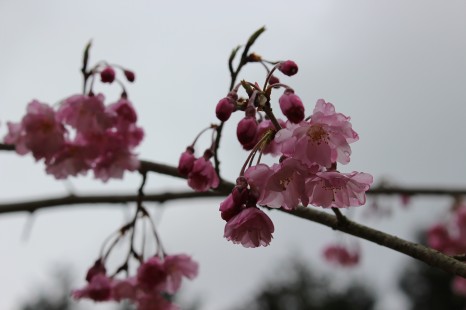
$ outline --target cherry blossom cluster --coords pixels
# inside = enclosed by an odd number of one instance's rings
[[[65,99],[55,108],[45,103],[35,100],[28,104],[26,114],[19,123],[8,122],[8,133],[4,139],[5,143],[14,144],[18,154],[23,155],[31,153],[37,161],[43,160],[45,164],[47,173],[61,179],[86,173],[91,170],[96,178],[106,181],[111,178],[122,178],[125,171],[136,171],[140,165],[134,150],[144,138],[144,132],[137,124],[137,115],[132,103],[128,100],[126,90],[116,102],[106,105],[104,95],[100,94],[94,95],[91,89],[90,93],[73,95]],[[103,83],[112,83],[115,79],[115,70],[109,66],[102,68],[98,65],[84,76],[93,79],[95,75],[100,75]],[[125,69],[124,74],[128,81],[135,81],[134,73]]]
[[[455,206],[452,214],[448,221],[435,224],[427,231],[427,242],[429,246],[448,255],[461,255],[466,253],[466,204],[460,204]],[[459,294],[466,296],[466,279],[462,277],[458,276],[454,278],[452,285],[453,290]]]
[[[271,241],[274,228],[270,218],[256,207],[256,204],[270,208],[279,208],[289,211],[296,209],[298,205],[312,205],[327,208],[344,208],[364,205],[366,200],[366,193],[373,181],[372,175],[360,172],[342,173],[337,170],[337,163],[349,164],[351,152],[350,144],[358,140],[358,135],[352,128],[349,117],[335,111],[334,106],[322,99],[318,100],[312,114],[306,119],[304,104],[291,87],[281,83],[272,75],[276,68],[286,75],[292,76],[299,70],[293,61],[285,61],[277,64],[269,71],[263,89],[256,83],[242,81],[224,98],[219,101],[216,108],[216,114],[220,121],[227,121],[233,111],[244,111],[245,115],[238,123],[236,132],[238,140],[245,150],[252,150],[243,167],[234,190],[220,206],[221,215],[226,222],[224,236],[229,240],[247,247],[267,246]],[[280,109],[287,119],[286,122],[275,117],[270,104],[272,90],[285,88],[279,100]],[[272,165],[260,163],[262,154],[280,156],[279,162]],[[247,99],[239,98],[237,92],[242,85],[248,95]],[[259,154],[257,162],[253,165],[254,157]]]
[[[198,270],[198,264],[185,254],[179,255],[169,255],[162,258],[158,256],[151,257],[140,265],[135,276],[129,277],[125,279],[117,279],[116,277],[107,275],[105,266],[101,259],[97,260],[93,266],[88,271],[86,277],[87,284],[83,289],[74,290],[72,294],[75,299],[90,299],[97,302],[129,300],[136,304],[138,310],[151,310],[155,309],[166,310],[174,310],[180,308],[171,302],[170,297],[179,290],[183,277],[191,279],[197,276]]]

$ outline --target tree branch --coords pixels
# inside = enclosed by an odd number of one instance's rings
[[[388,234],[357,223],[347,219],[343,224],[339,222],[336,216],[307,207],[299,207],[295,210],[287,213],[305,219],[322,224],[329,227],[378,244],[402,253],[422,261],[425,263],[443,270],[450,273],[466,277],[466,264],[454,258],[420,244],[404,240]]]
[[[311,207],[299,207],[293,211],[280,211],[327,226],[333,229],[338,230],[392,249],[422,261],[430,265],[451,273],[466,277],[466,264],[456,259],[429,248],[413,242],[407,241],[346,219],[342,221],[335,216]],[[122,204],[137,201],[138,195],[115,195],[83,196],[69,195],[61,197],[23,202],[0,204],[0,213],[23,212],[33,212],[40,209],[67,205],[108,203],[113,204]],[[170,192],[159,194],[146,194],[142,199],[146,201],[163,202],[178,199],[216,197],[224,197],[230,193],[235,184],[223,181],[218,188],[212,191],[200,193],[192,192]],[[437,196],[442,195],[453,196],[466,195],[466,190],[459,189],[420,188],[382,187],[372,189],[366,194],[371,195],[433,195]],[[143,173],[152,172],[183,178],[178,172],[176,167],[142,160],[139,171]],[[11,146],[0,144],[0,150],[15,150]]]
[[[60,197],[43,199],[36,199],[29,201],[10,203],[4,203],[0,204],[0,214],[18,212],[29,212],[31,213],[41,209],[66,206],[89,204],[125,204],[139,201],[138,200],[138,195],[128,194],[118,195],[111,194],[107,195],[68,195]],[[220,192],[203,192],[201,193],[189,191],[190,192],[170,192],[155,194],[146,194],[140,200],[144,202],[157,202],[161,203],[172,200],[182,199],[216,197],[224,197],[226,193]]]

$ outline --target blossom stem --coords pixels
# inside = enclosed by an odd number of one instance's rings
[[[269,118],[276,129],[278,131],[282,129],[282,128],[272,111],[272,110],[269,104],[263,107],[263,110]]]

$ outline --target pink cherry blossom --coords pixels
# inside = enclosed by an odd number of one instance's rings
[[[317,103],[309,122],[302,122],[295,126],[289,125],[277,133],[275,139],[277,143],[281,145],[281,150],[284,155],[298,159],[307,164],[316,163],[326,167],[330,167],[332,163],[339,162],[346,165],[350,160],[351,150],[349,144],[358,140],[358,135],[353,131],[349,118],[340,113],[336,113],[333,105],[320,99]]]
[[[87,285],[82,289],[73,291],[72,296],[77,299],[86,298],[96,301],[100,302],[101,301],[106,301],[111,300],[112,296],[111,297],[112,280],[103,274],[99,273],[94,276]]]
[[[326,260],[331,263],[344,267],[352,267],[358,264],[360,256],[359,249],[350,250],[346,247],[342,245],[328,245],[324,250],[323,254]]]
[[[95,178],[100,179],[105,182],[111,178],[122,179],[125,171],[137,171],[140,165],[140,161],[138,160],[136,155],[126,150],[122,150],[118,152],[109,152],[101,155],[95,162],[93,169]]]
[[[369,174],[357,172],[347,173],[341,173],[334,171],[326,172],[317,172],[315,176],[306,181],[306,189],[311,204],[325,208],[333,207],[340,208],[344,208],[352,206],[360,206],[366,203],[366,197],[365,193],[370,187],[373,181],[373,177]]]
[[[136,123],[137,119],[137,115],[131,102],[126,98],[120,98],[118,101],[106,107],[108,115],[112,115],[113,112],[117,116],[117,120],[118,124],[117,127],[125,128],[132,124]]]
[[[198,273],[198,264],[191,259],[188,255],[180,254],[178,255],[169,255],[165,257],[164,262],[164,268],[166,272],[167,276],[166,281],[166,285],[164,289],[167,293],[173,294],[177,292],[181,285],[182,277],[187,277],[188,279],[192,279],[196,277]]]
[[[250,207],[243,210],[238,214],[229,220],[225,226],[224,237],[236,244],[241,244],[245,247],[251,248],[252,247],[267,246],[271,241],[274,230],[274,225],[268,216],[262,211],[255,207]]]
[[[296,208],[300,202],[307,206],[309,200],[305,190],[305,181],[309,171],[309,167],[303,165],[297,160],[291,158],[283,161],[279,164],[275,164],[270,168],[264,164],[251,167],[244,173],[252,189],[259,191],[258,203],[273,208],[283,208],[287,210],[292,210]]]
[[[152,291],[155,289],[160,289],[165,286],[165,282],[167,278],[167,273],[164,267],[164,263],[160,259],[159,257],[151,257],[146,261],[138,267],[137,276],[137,280],[139,287],[146,291]]]
[[[92,158],[91,156],[92,150],[90,150],[88,146],[76,144],[66,143],[60,151],[55,154],[52,158],[46,161],[46,172],[52,175],[58,179],[64,179],[70,176],[76,176],[80,174],[85,175],[91,167]]]
[[[103,132],[108,128],[112,126],[115,120],[113,115],[106,112],[104,102],[104,96],[100,94],[95,96],[75,95],[68,98],[63,101],[57,113],[58,119],[66,124],[71,126],[81,133],[83,134]]]
[[[219,179],[211,162],[203,156],[199,158],[194,162],[193,167],[191,171],[188,175],[188,185],[196,191],[201,192],[207,191],[211,188],[216,188],[219,184]]]
[[[117,301],[120,301],[125,299],[136,300],[139,292],[137,280],[135,277],[129,277],[129,278],[122,280],[114,280],[112,284],[112,298]]]
[[[35,100],[28,104],[27,113],[20,123],[8,123],[9,132],[5,138],[6,143],[14,144],[17,152],[22,155],[31,151],[36,160],[44,158],[48,159],[61,149],[65,143],[65,137],[66,131],[63,125],[57,119],[55,111],[47,104]]]

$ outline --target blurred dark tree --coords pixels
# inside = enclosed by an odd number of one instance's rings
[[[318,276],[311,272],[303,262],[296,261],[287,275],[285,279],[271,279],[271,281],[263,286],[252,300],[239,307],[233,308],[236,310],[339,310],[368,310],[373,309],[376,301],[374,293],[366,287],[356,283],[349,284],[350,286],[342,288],[335,288],[333,283],[326,277],[322,276]]]
[[[466,309],[466,297],[454,293],[451,284],[454,276],[443,271],[429,266],[422,262],[416,260],[412,260],[409,265],[405,267],[399,278],[398,284],[399,288],[406,296],[410,303],[409,310],[462,310]],[[419,234],[419,243],[425,244],[425,234]]]

